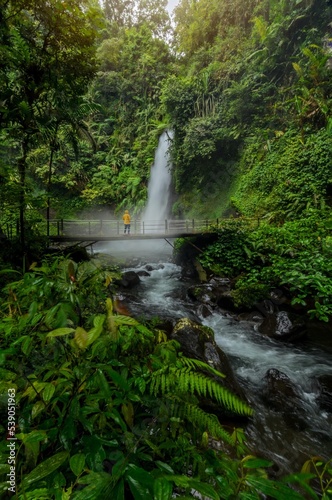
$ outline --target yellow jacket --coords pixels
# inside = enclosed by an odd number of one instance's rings
[[[126,210],[122,218],[123,218],[123,221],[125,225],[130,224],[131,219],[129,214],[128,210]]]

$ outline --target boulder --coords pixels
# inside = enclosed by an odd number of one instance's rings
[[[194,301],[198,301],[204,304],[210,305],[210,306],[215,308],[217,306],[222,302],[224,297],[229,297],[230,303],[234,310],[234,305],[230,290],[230,281],[225,278],[212,278],[208,283],[204,284],[197,285],[189,287],[187,291],[188,296]]]
[[[139,270],[141,271],[137,271],[137,275],[140,276],[150,276],[150,273],[144,270]]]
[[[296,341],[302,338],[306,335],[306,328],[305,323],[302,317],[283,311],[267,315],[259,326],[258,331],[264,335],[277,340],[287,341],[291,342]]]
[[[302,417],[303,413],[303,405],[302,405],[300,393],[286,374],[274,368],[268,370],[263,380],[264,384],[262,394],[263,398],[268,405],[275,410],[282,413],[284,419],[287,425],[293,429],[302,430],[306,427],[306,423]]]
[[[244,401],[247,402],[246,396],[239,384],[236,378],[226,355],[215,342],[213,330],[209,327],[198,324],[188,318],[181,318],[175,325],[171,334],[171,338],[179,342],[181,346],[181,350],[185,356],[203,361],[222,373],[227,377],[223,379],[217,378],[217,380],[233,394],[237,396]],[[229,417],[236,418],[240,417],[234,414],[207,398],[201,398],[201,406],[206,410],[216,414],[221,418]]]
[[[136,272],[132,271],[128,271],[123,273],[120,281],[118,282],[120,286],[124,287],[125,288],[131,288],[139,284],[140,282],[140,278]]]
[[[271,300],[270,299],[266,299],[259,302],[256,302],[254,306],[263,316],[267,317],[275,313],[278,313],[278,308],[275,303]]]

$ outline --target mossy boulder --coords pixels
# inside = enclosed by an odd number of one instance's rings
[[[171,338],[179,342],[181,346],[181,350],[185,356],[203,361],[226,376],[224,379],[218,379],[228,390],[240,398],[245,402],[247,402],[246,396],[238,382],[232,369],[227,356],[215,342],[214,333],[212,329],[206,326],[196,323],[188,318],[181,318],[175,325],[171,334]],[[201,402],[203,408],[216,414],[221,418],[229,417],[238,418],[238,415],[233,414],[204,397]]]

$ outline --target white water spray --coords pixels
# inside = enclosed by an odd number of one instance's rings
[[[158,146],[155,155],[154,163],[151,169],[150,178],[148,188],[148,201],[142,216],[142,220],[152,222],[154,226],[160,223],[164,223],[164,220],[167,219],[168,215],[170,197],[171,175],[171,171],[168,151],[169,147],[169,139],[173,137],[171,132],[164,132],[160,137]]]

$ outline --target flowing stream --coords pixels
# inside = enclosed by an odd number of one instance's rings
[[[318,347],[304,343],[299,346],[277,342],[269,339],[256,332],[254,326],[247,322],[239,322],[227,315],[217,312],[204,319],[197,316],[194,305],[186,295],[186,290],[190,284],[181,279],[181,268],[169,262],[150,265],[155,268],[149,271],[150,276],[141,276],[141,283],[133,296],[131,292],[129,306],[135,316],[174,318],[189,317],[214,329],[216,342],[228,356],[239,383],[244,389],[255,412],[255,416],[246,428],[246,433],[251,450],[256,454],[274,460],[280,472],[298,471],[303,463],[311,456],[318,455],[326,459],[332,457],[332,438],[331,433],[332,415],[319,409],[316,401],[317,395],[315,377],[325,374],[332,374],[331,355]],[[300,413],[295,420],[269,407],[262,398],[263,381],[266,371],[271,368],[275,368],[287,374],[300,393]],[[146,270],[146,264],[129,269],[134,271]]]
[[[216,342],[227,355],[240,384],[244,389],[255,412],[254,416],[246,428],[246,434],[253,453],[273,460],[277,467],[276,472],[298,471],[303,463],[311,456],[318,455],[326,459],[332,457],[332,438],[331,434],[332,414],[321,410],[317,403],[317,376],[332,374],[331,355],[318,346],[307,343],[296,345],[277,342],[264,337],[256,331],[253,325],[247,322],[238,322],[229,315],[216,311],[206,319],[198,317],[195,306],[187,296],[186,290],[192,283],[183,280],[181,276],[181,268],[171,262],[172,248],[165,240],[152,239],[148,241],[134,241],[101,243],[94,245],[94,251],[106,253],[123,265],[130,259],[132,266],[126,270],[148,271],[148,275],[142,276],[140,286],[128,292],[124,300],[134,316],[157,317],[174,320],[187,316],[214,329]],[[166,131],[160,139],[151,173],[147,206],[143,217],[150,220],[156,219],[160,221],[168,215],[171,178],[168,157],[168,136]],[[272,368],[277,369],[288,376],[299,393],[300,406],[296,414],[273,410],[263,398],[264,378],[267,371]]]

